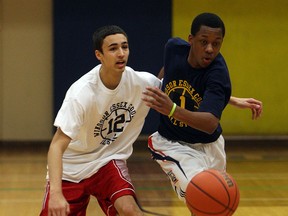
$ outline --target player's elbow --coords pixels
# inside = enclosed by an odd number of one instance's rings
[[[214,127],[210,126],[212,127],[207,128],[205,132],[210,135],[214,133],[217,128],[217,127],[212,126]]]
[[[208,121],[206,125],[205,123],[206,127],[205,132],[210,135],[213,134],[218,127],[219,123],[219,120],[214,116],[212,114]]]

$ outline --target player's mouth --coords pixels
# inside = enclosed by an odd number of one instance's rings
[[[118,68],[122,68],[126,66],[126,61],[119,61],[117,62],[116,63],[116,64]]]
[[[205,65],[209,65],[212,61],[212,58],[206,57],[203,58],[203,62]]]

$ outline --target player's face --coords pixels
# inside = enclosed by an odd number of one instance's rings
[[[221,46],[223,41],[222,30],[221,28],[213,28],[206,26],[201,26],[200,30],[199,30],[195,36],[191,35],[190,34],[188,40],[191,46],[190,53],[189,52],[188,62],[195,68],[204,68],[208,67],[218,54],[220,51]]]
[[[124,34],[115,34],[114,35],[110,35],[106,37],[103,41],[102,49],[103,53],[102,53],[97,50],[96,52],[96,56],[106,70],[111,71],[123,72],[127,63],[129,55],[129,50],[128,41]]]

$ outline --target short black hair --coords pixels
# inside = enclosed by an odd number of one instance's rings
[[[194,19],[191,26],[191,34],[195,36],[200,29],[202,25],[207,26],[213,28],[221,28],[222,30],[222,35],[224,39],[225,33],[225,27],[224,23],[221,19],[220,17],[215,14],[211,13],[202,13],[200,14],[194,18]]]
[[[128,37],[126,33],[123,29],[118,26],[114,25],[108,25],[99,28],[94,32],[93,37],[93,45],[94,51],[97,50],[98,50],[101,52],[103,52],[102,48],[103,42],[103,41],[107,36],[117,34],[123,34],[128,40]]]

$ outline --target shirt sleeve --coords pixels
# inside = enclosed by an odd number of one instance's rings
[[[76,139],[79,133],[81,125],[83,124],[83,110],[81,106],[75,99],[69,98],[70,99],[65,99],[58,113],[54,122],[54,126],[56,127],[60,127],[63,132],[72,139]]]
[[[216,116],[219,119],[221,119],[222,113],[224,109],[229,101],[231,94],[231,86],[230,79],[228,74],[225,70],[221,70],[217,70],[212,72],[210,77],[207,82],[207,86],[204,95],[203,100],[200,106],[198,111],[203,112],[209,112]]]

